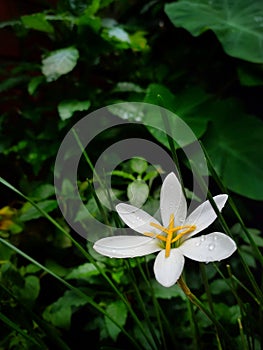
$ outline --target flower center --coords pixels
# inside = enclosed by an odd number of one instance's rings
[[[160,230],[166,234],[166,236],[161,235],[159,234],[157,235],[153,233],[149,232],[145,232],[144,235],[157,238],[162,241],[165,242],[165,257],[169,257],[171,248],[171,245],[176,242],[186,234],[191,232],[195,230],[197,226],[193,225],[174,226],[174,214],[170,214],[169,226],[166,228],[158,224],[151,222],[150,225]]]

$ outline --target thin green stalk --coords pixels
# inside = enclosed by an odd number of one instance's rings
[[[113,319],[111,315],[110,315],[91,298],[87,295],[77,288],[73,286],[62,278],[31,257],[10,243],[1,238],[0,237],[0,242],[20,255],[53,277],[69,289],[76,293],[78,296],[84,299],[92,306],[106,317],[107,317],[122,331],[136,348],[141,350],[140,346],[128,332]]]
[[[95,176],[96,179],[99,183],[102,188],[104,188],[104,187],[99,176],[96,171],[88,155],[79,138],[74,128],[72,128],[72,132],[75,138],[77,143],[81,150],[83,154],[85,159],[91,170]],[[99,210],[106,224],[109,224],[107,216],[104,209],[100,203],[94,190],[92,186],[88,180],[88,184],[93,196],[95,200]]]
[[[231,277],[233,280],[234,281],[249,294],[254,301],[260,306],[260,302],[254,294],[239,280],[236,276],[232,274]],[[232,291],[233,292],[231,284],[228,282],[226,278],[217,265],[218,264],[213,263],[214,267],[220,275],[225,281],[228,285]]]
[[[68,237],[75,246],[83,255],[88,261],[92,263],[104,278],[110,286],[119,297],[123,301],[131,315],[141,331],[143,335],[147,338],[147,336],[141,323],[137,316],[134,312],[130,304],[127,300],[111,280],[104,271],[79,243],[73,238],[72,238],[70,234],[47,213],[42,209],[33,201],[18,190],[10,184],[7,181],[0,177],[0,182],[13,191],[29,202],[48,220],[58,229]]]
[[[199,175],[199,184],[204,193],[207,193],[207,197],[217,215],[217,217],[222,227],[227,234],[231,237],[232,237],[232,233],[224,218],[222,214],[219,210],[215,202],[211,193],[208,189],[203,179],[197,170],[195,173]],[[239,255],[240,260],[247,275],[249,279],[251,284],[253,287],[258,299],[260,300],[261,304],[263,304],[263,294],[256,281],[252,272],[251,272],[249,267],[245,261],[239,248],[240,247],[237,247],[237,251]],[[196,167],[194,163],[190,161],[192,166],[192,167],[196,169]]]
[[[201,263],[199,264],[202,278],[204,285],[205,290],[207,297],[208,304],[211,312],[214,316],[214,310],[212,297],[209,285],[206,271],[205,267],[203,263]],[[218,349],[221,350],[222,350],[221,340],[220,339],[220,335],[218,331],[217,327],[215,327],[217,343],[218,343]]]
[[[29,335],[26,331],[22,329],[15,323],[6,316],[0,312],[0,320],[6,325],[13,330],[14,330],[21,335],[27,340],[35,345],[39,348],[39,343],[36,339]],[[42,348],[44,349],[43,346]]]
[[[170,131],[171,129],[170,124],[166,114],[164,110],[162,109],[160,109],[161,116],[163,120],[164,126],[166,133],[167,140],[169,145],[172,157],[178,171],[179,178],[182,185],[182,190],[184,194],[185,198],[186,196],[185,188],[183,184],[183,180],[180,167],[174,142],[174,140],[170,135],[169,129]],[[157,96],[160,102],[161,106],[163,106],[164,105],[162,96],[160,95]]]
[[[232,273],[230,265],[227,265],[227,269],[230,279],[232,287],[232,291],[237,301],[237,305],[238,304],[241,316],[241,318],[238,318],[238,322],[240,333],[241,338],[244,350],[248,350],[249,348],[249,340],[246,339],[244,335],[242,322],[242,318],[244,317],[245,312],[242,301],[239,297],[237,290],[236,292],[236,287],[233,280],[232,275]],[[248,335],[247,336],[248,338]]]
[[[51,343],[57,348],[55,349],[67,350],[71,350],[68,346],[61,338],[58,331],[51,325],[46,322],[36,314],[24,304],[22,304],[18,298],[5,286],[2,283],[1,287],[10,297],[18,303],[22,310],[27,313],[27,314],[35,324],[37,324],[46,335]],[[45,349],[47,348],[43,342],[44,348]]]
[[[242,323],[241,318],[239,318],[237,319],[240,333],[241,338],[242,348],[244,350],[249,350],[246,339],[244,334],[243,327]]]
[[[193,349],[195,350],[199,350],[199,332],[198,325],[196,319],[196,317],[194,311],[193,304],[187,297],[187,307],[189,315],[189,319],[193,335]]]
[[[162,340],[164,350],[168,349],[167,348],[166,341],[162,324],[160,316],[160,307],[156,298],[153,291],[152,286],[151,284],[147,278],[143,269],[141,265],[141,263],[139,259],[137,259],[137,265],[142,276],[149,289],[150,289],[154,307],[155,307],[155,312],[157,320],[158,325],[159,327],[160,333]]]
[[[191,291],[188,287],[184,280],[182,276],[181,276],[177,282],[180,287],[190,301],[202,311],[211,321],[215,326],[217,329],[218,333],[222,333],[222,339],[224,339],[224,341],[229,343],[229,345],[233,344],[233,342],[231,338],[224,328],[221,324],[215,317],[205,306]]]
[[[147,263],[145,265],[147,275],[146,276],[143,269],[141,269],[141,270],[143,274],[143,277],[148,285],[151,291],[153,302],[155,306],[157,314],[160,315],[164,323],[165,328],[168,332],[174,346],[176,347],[177,344],[174,337],[174,333],[171,329],[170,324],[157,299],[154,292],[153,287],[150,281],[150,274]],[[158,315],[158,319],[160,331],[161,333],[161,328],[164,335],[164,333],[161,319],[160,319]]]
[[[252,247],[255,252],[258,259],[262,266],[263,268],[263,257],[260,251],[253,238],[249,232],[241,217],[237,208],[234,201],[230,195],[228,201],[228,202],[235,215],[239,222],[243,231],[248,239]],[[210,158],[207,152],[202,144],[201,144],[207,160],[208,162],[208,167],[214,180],[215,180],[217,184],[222,191],[224,193],[228,194],[228,190],[227,189],[221,180],[213,166]]]
[[[130,265],[129,259],[124,261],[126,262],[125,263],[130,275],[133,288],[136,294],[138,303],[140,304],[141,309],[149,328],[150,332],[152,335],[154,342],[154,344],[151,339],[147,335],[147,339],[149,343],[152,343],[152,346],[156,349],[157,344],[160,345],[160,342],[156,335],[155,330],[149,317],[149,314],[146,309],[145,304],[138,287],[137,284],[133,270]]]

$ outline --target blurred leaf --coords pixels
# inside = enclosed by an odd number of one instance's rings
[[[58,299],[57,301],[50,305],[44,310],[43,314],[43,318],[47,321],[53,324],[54,326],[65,329],[69,329],[71,322],[71,317],[73,312],[72,308],[82,306],[86,304],[87,302],[86,298],[82,298],[78,295],[72,291],[66,291],[63,296]]]
[[[78,50],[74,47],[69,47],[50,52],[46,58],[42,59],[42,72],[45,76],[48,82],[56,80],[62,75],[66,74],[73,70],[77,63],[79,56]]]
[[[33,95],[40,84],[45,81],[45,78],[42,76],[35,76],[37,77],[33,77],[29,82],[28,87],[28,93],[31,95]]]
[[[237,71],[238,75],[241,85],[246,86],[259,86],[263,85],[263,70],[257,69],[255,68],[258,68],[253,66],[253,67],[241,65],[240,64],[237,68]]]
[[[0,260],[2,261],[6,260],[10,260],[11,257],[14,253],[11,249],[5,246],[1,243],[0,244]]]
[[[132,49],[136,51],[141,51],[148,50],[149,48],[146,37],[147,33],[146,31],[138,31],[133,34],[130,34],[129,36],[131,44]]]
[[[134,92],[141,93],[146,91],[138,85],[131,82],[118,82],[116,86],[113,91],[116,92]]]
[[[22,209],[22,213],[20,217],[20,220],[23,221],[28,221],[34,219],[36,219],[42,216],[41,212],[36,209],[35,207],[30,204],[25,206]],[[38,203],[38,207],[48,213],[54,210],[58,205],[56,200],[46,200]]]
[[[226,282],[226,281],[222,279],[218,279],[210,283],[210,289],[212,294],[215,295],[220,295],[221,293],[225,295],[226,293],[231,291],[229,286]]]
[[[13,88],[22,83],[26,82],[28,79],[28,77],[26,76],[19,76],[15,77],[13,76],[3,80],[0,84],[0,93],[8,90]]]
[[[21,20],[23,24],[26,28],[33,29],[49,33],[53,33],[54,31],[54,29],[52,25],[47,21],[46,16],[44,13],[36,13],[29,15],[25,15],[21,17]]]
[[[30,275],[25,277],[25,283],[22,289],[21,287],[16,288],[18,296],[21,301],[31,304],[36,300],[39,294],[40,290],[40,282],[38,277],[33,275]]]
[[[182,300],[186,300],[187,298],[186,296],[180,287],[176,284],[168,288],[165,288],[161,285],[155,280],[152,280],[151,283],[155,297],[161,299],[171,299],[177,297],[181,298]]]
[[[87,101],[71,100],[64,100],[66,101],[61,101],[58,106],[58,111],[61,119],[64,120],[71,118],[76,111],[81,111],[88,110],[90,106],[90,101],[86,100]]]
[[[121,177],[125,179],[135,180],[135,177],[132,175],[123,171],[119,170],[113,170],[111,174],[113,175],[111,176],[117,176]]]
[[[106,311],[120,326],[124,326],[125,325],[128,313],[125,304],[121,301],[118,300],[111,303],[107,305],[106,310]],[[118,336],[120,332],[120,330],[109,318],[105,317],[105,324],[109,334],[111,338],[115,341],[116,341]]]
[[[86,263],[84,264],[79,266],[71,271],[66,277],[66,279],[82,279],[89,280],[90,277],[95,276],[100,274],[100,273],[96,267],[91,263]],[[98,263],[98,264],[101,268],[105,266],[102,263]]]
[[[140,175],[144,172],[145,172],[148,166],[148,164],[146,160],[142,158],[136,157],[138,158],[132,158],[130,162],[130,164],[132,171],[138,173]]]
[[[173,94],[168,88],[160,84],[150,84],[147,89],[146,95],[144,101],[150,103],[163,107],[174,113],[190,127],[197,138],[203,135],[206,130],[209,119],[212,118],[203,112],[211,98],[211,96],[198,88],[189,88],[177,94]],[[159,131],[153,128],[148,127],[149,130],[157,140],[168,147],[169,145],[166,134]],[[159,119],[159,123],[163,124],[163,121],[160,115],[153,115],[151,117],[156,119],[156,123]],[[175,129],[176,121],[174,125],[170,125],[171,129]],[[185,139],[184,142],[186,145],[189,141]]]
[[[144,181],[140,180],[135,180],[128,185],[127,191],[127,195],[131,204],[137,207],[141,207],[146,201],[148,199],[149,193],[149,188],[147,184]]]
[[[42,184],[38,186],[31,192],[30,192],[28,196],[33,200],[35,201],[39,201],[50,197],[54,195],[55,193],[55,189],[53,185],[47,184]]]
[[[182,27],[189,31],[193,36],[197,36],[210,29],[213,30],[221,43],[226,53],[232,56],[256,63],[263,63],[263,4],[262,0],[217,1],[199,0],[194,1],[184,0],[179,0],[178,2],[170,3],[165,5],[165,11],[170,20],[175,26]]]
[[[67,268],[61,265],[55,261],[51,259],[47,259],[45,263],[45,266],[54,273],[59,276],[62,277],[66,276],[69,273],[70,269],[71,268]]]
[[[259,119],[253,116],[245,115],[243,111],[238,107],[234,101],[225,101],[219,104],[218,102],[215,118],[203,140],[204,145],[216,170],[224,183],[229,189],[239,194],[252,199],[263,200],[263,189],[262,185],[263,171],[262,139],[263,131],[263,122]]]

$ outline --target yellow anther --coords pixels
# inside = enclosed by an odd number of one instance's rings
[[[158,229],[163,232],[167,235],[166,237],[162,235],[158,234],[155,234],[151,232],[145,232],[144,235],[156,238],[164,242],[166,242],[165,245],[165,257],[169,257],[172,243],[176,242],[186,234],[190,233],[196,229],[196,225],[192,225],[174,226],[174,214],[171,214],[170,217],[168,229],[158,224],[152,222],[149,224],[153,227]],[[183,231],[179,233],[173,238],[174,233],[180,231],[182,230],[184,230]]]
[[[176,227],[177,230],[176,231],[180,230],[184,228],[186,228],[186,230],[178,234],[177,235],[171,242],[172,243],[176,242],[177,241],[186,234],[191,232],[195,230],[196,228],[196,226],[195,225],[189,226],[191,225],[186,225],[184,226],[180,226]]]

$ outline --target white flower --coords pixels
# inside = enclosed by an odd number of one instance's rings
[[[208,262],[219,261],[228,257],[236,250],[236,244],[231,238],[220,232],[215,232],[199,237],[192,237],[207,227],[215,220],[217,216],[209,201],[206,201],[198,207],[187,217],[187,204],[180,184],[174,173],[169,173],[165,179],[161,188],[160,199],[160,211],[163,225],[150,215],[144,211],[128,204],[121,203],[116,206],[116,210],[123,221],[133,230],[142,234],[142,236],[134,235],[112,236],[98,240],[94,245],[94,249],[101,254],[109,257],[120,258],[129,258],[143,256],[159,251],[154,264],[154,271],[156,279],[162,286],[169,287],[176,283],[182,272],[185,260],[184,257],[200,262]],[[213,197],[213,198],[220,212],[227,201],[227,194],[223,194]]]

